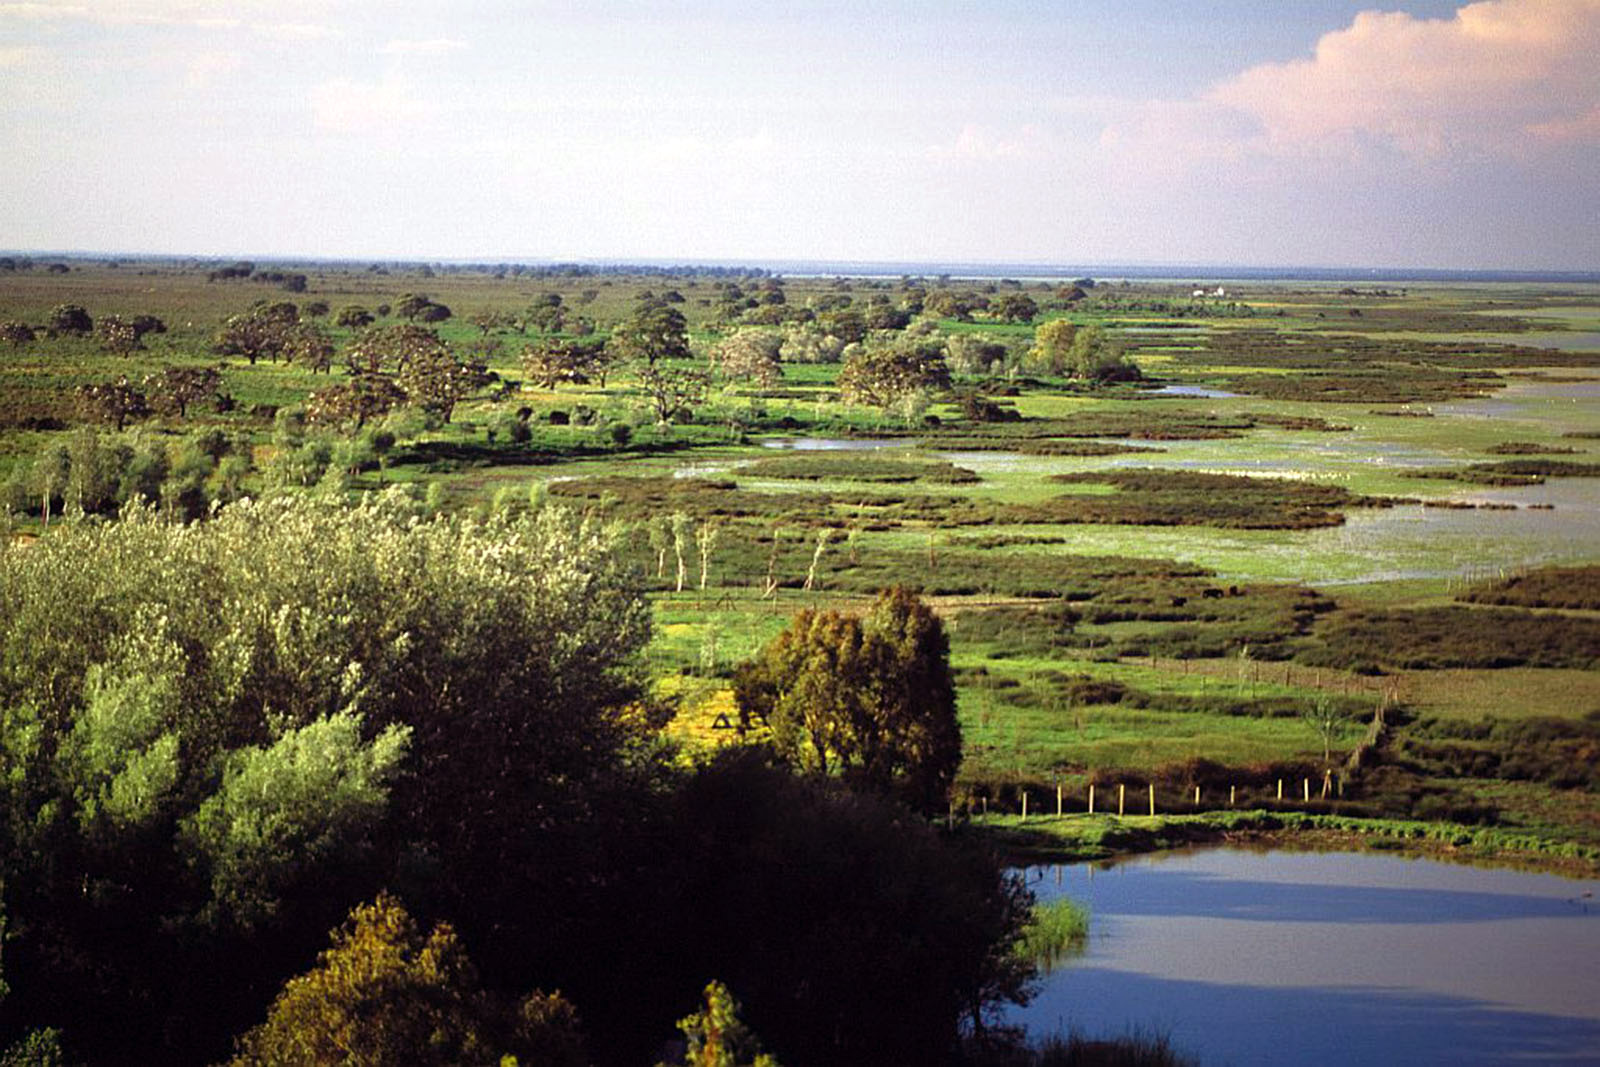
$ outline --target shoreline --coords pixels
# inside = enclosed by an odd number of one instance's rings
[[[1076,815],[1028,817],[991,815],[975,818],[955,831],[990,842],[1014,865],[1113,861],[1132,856],[1197,847],[1213,846],[1314,851],[1365,851],[1471,865],[1492,866],[1580,879],[1600,878],[1600,848],[1492,828],[1456,824],[1255,810],[1194,815],[1151,816]]]

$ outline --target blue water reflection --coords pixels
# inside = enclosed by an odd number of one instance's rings
[[[1206,1063],[1308,1062],[1313,1063],[1600,1063],[1600,911],[1596,883],[1377,855],[1214,850],[1136,859],[1113,867],[1041,867],[1025,873],[1040,898],[1066,894],[1087,904],[1093,916],[1086,954],[1048,976],[1035,1002],[1009,1017],[1038,1033],[1075,1029],[1093,1035],[1155,1029]]]

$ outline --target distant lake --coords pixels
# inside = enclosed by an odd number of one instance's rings
[[[1025,874],[1040,900],[1065,894],[1088,905],[1091,915],[1088,951],[1050,974],[1035,1002],[1006,1016],[1035,1034],[1074,1029],[1095,1037],[1140,1029],[1167,1034],[1175,1046],[1209,1064],[1403,1063],[1408,1064],[1600,1063],[1600,899],[1600,883],[1371,854],[1267,852],[1219,849],[1135,858],[1101,870],[1089,865],[1029,868]]]

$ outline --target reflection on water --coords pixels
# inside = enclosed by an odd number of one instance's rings
[[[1097,871],[1087,865],[1031,869],[1027,874],[1041,900],[1064,894],[1086,903],[1093,917],[1087,953],[1050,976],[1034,1003],[1009,1018],[1039,1033],[1073,1027],[1091,1034],[1120,1032],[1131,1026],[1166,1030],[1176,1045],[1210,1063],[1307,1062],[1503,1063],[1534,1056],[1556,1063],[1600,1062],[1600,908],[1593,897],[1597,883],[1372,855],[1215,850],[1135,860]]]

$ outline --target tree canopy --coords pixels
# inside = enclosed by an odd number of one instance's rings
[[[774,747],[787,761],[803,771],[841,775],[847,781],[900,797],[923,811],[937,811],[943,807],[961,760],[961,739],[947,638],[937,617],[919,598],[901,586],[882,593],[864,618],[827,611],[803,611],[735,675],[735,697],[746,729],[760,719],[771,727]]]

